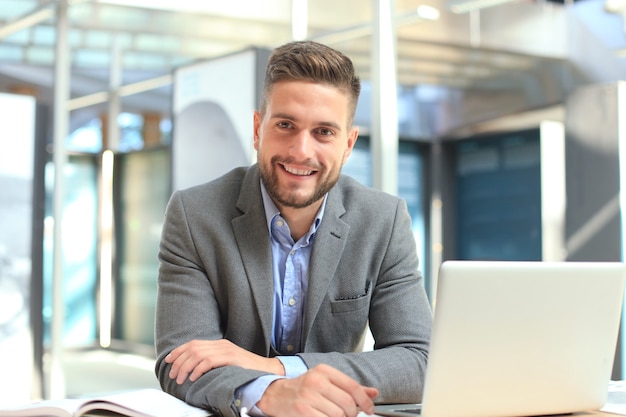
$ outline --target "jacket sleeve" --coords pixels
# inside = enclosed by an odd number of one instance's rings
[[[188,219],[188,215],[183,196],[178,191],[172,197],[167,207],[159,253],[160,261],[155,325],[156,367],[157,377],[163,390],[193,405],[207,409],[218,415],[239,415],[235,402],[235,392],[237,388],[265,373],[248,370],[233,366],[222,367],[209,371],[193,383],[187,381],[180,385],[168,377],[171,366],[163,360],[171,350],[193,339],[211,340],[224,338],[223,325],[224,318],[201,257],[198,252],[196,239]]]

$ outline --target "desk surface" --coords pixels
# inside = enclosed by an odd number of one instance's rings
[[[589,412],[581,412],[570,414],[566,414],[565,416],[587,417],[610,417],[608,416],[614,417],[619,416],[616,414],[599,411],[591,411]]]
[[[580,412],[569,414],[565,414],[562,416],[572,417],[570,416],[577,417],[615,417],[620,415],[616,414],[599,411],[590,411],[588,412]],[[369,417],[365,414],[361,413],[357,416],[360,417]],[[559,415],[555,415],[553,416],[549,416],[552,417],[559,417]],[[374,415],[375,416],[381,417],[382,416]]]

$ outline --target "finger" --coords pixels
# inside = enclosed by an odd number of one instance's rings
[[[373,399],[377,397],[379,394],[379,390],[373,387],[363,387],[366,394],[370,399],[370,401],[366,404],[358,404],[360,410],[366,414],[370,415],[374,414],[375,410]]]
[[[187,379],[193,382],[205,373],[214,368],[227,364],[229,360],[232,360],[232,354],[227,354],[219,342],[215,341],[191,341],[179,347],[172,351],[170,359],[172,366],[169,374],[170,378],[175,379],[178,384],[182,384]]]
[[[189,374],[194,368],[195,366],[193,357],[187,352],[183,352],[185,353],[180,354],[172,364],[172,367],[170,371],[169,376],[171,379],[175,379],[178,384],[182,384],[188,378]]]
[[[357,407],[362,411],[367,414],[374,414],[374,404],[372,394],[366,389],[370,387],[359,386],[359,388],[351,392],[352,397],[355,402]],[[374,397],[378,395],[378,391],[374,389],[375,393]]]
[[[186,370],[186,368],[184,364],[178,371],[176,375],[176,383],[180,385],[184,383],[187,378],[189,377],[190,371]]]
[[[178,384],[182,384],[186,378],[188,374],[184,371],[183,367],[184,363],[184,359],[180,357],[179,357],[176,362],[174,362],[171,370],[170,371],[170,377],[171,379],[175,379]]]
[[[177,372],[177,377],[176,379],[178,384],[182,384],[187,379],[193,382],[208,370],[211,368],[202,365],[204,361],[196,356],[189,355],[184,358],[184,361],[181,360],[180,366]]]
[[[364,387],[367,394],[372,400],[376,398],[379,394],[379,390],[377,389],[378,388],[365,386],[366,387]]]
[[[194,367],[190,375],[189,376],[189,380],[193,382],[195,381],[207,372],[217,367],[207,360],[203,360]]]
[[[357,407],[364,412],[368,414],[373,414],[374,410],[374,404],[372,399],[378,395],[378,390],[371,387],[365,387],[361,385],[356,381],[343,373],[331,367],[324,367],[320,370],[327,374],[331,382],[348,395],[348,398],[336,398],[335,401],[339,401],[347,415],[357,415],[354,411]]]
[[[346,414],[341,407],[336,404],[324,394],[330,389],[338,390],[338,388],[328,381],[328,378],[320,373],[309,372],[296,378],[290,379],[279,379],[271,383],[256,406],[267,415],[298,417],[310,417],[341,416]]]
[[[193,352],[188,352],[183,363],[181,360],[180,368],[178,370],[179,376],[184,374],[183,381],[186,378],[193,382],[195,381],[208,371],[223,366],[228,365],[232,359],[232,355],[215,354],[212,347],[209,344],[200,349],[197,349]]]
[[[183,352],[175,355],[172,355],[172,359],[170,360],[171,366],[170,373],[169,371],[169,376],[171,379],[175,379],[178,375],[181,366],[184,362],[185,360],[186,354],[183,350]]]
[[[329,401],[331,405],[340,409],[343,416],[349,417],[353,417],[357,416],[360,406],[354,394],[344,390],[335,385],[330,385],[331,389],[323,393],[323,396]],[[327,415],[335,415],[335,413]]]
[[[166,363],[172,363],[179,357],[181,353],[185,351],[184,347],[186,345],[182,345],[172,350],[165,358]]]

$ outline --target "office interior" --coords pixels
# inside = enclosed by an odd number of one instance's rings
[[[428,295],[435,298],[438,266],[446,259],[574,261],[624,261],[624,146],[626,133],[626,1],[622,0],[418,0],[281,0],[228,2],[113,0],[2,0],[0,6],[0,229],[0,349],[15,377],[1,382],[0,405],[41,398],[70,397],[134,387],[158,387],[153,371],[153,322],[158,262],[156,257],[164,209],[172,190],[212,179],[232,166],[254,162],[252,143],[252,112],[257,104],[264,63],[273,47],[295,39],[313,39],[337,48],[352,58],[364,85],[355,120],[362,133],[343,171],[361,182],[400,196],[408,202]],[[613,379],[624,379],[622,341],[616,351]]]

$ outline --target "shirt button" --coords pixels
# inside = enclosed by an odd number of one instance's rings
[[[288,302],[289,306],[294,306],[296,304],[296,300],[294,298],[290,298]]]
[[[242,402],[241,401],[240,399],[236,399],[234,403],[234,404],[236,407],[240,407]]]
[[[294,251],[293,249],[290,253],[291,256],[294,256],[296,253],[295,249]]]
[[[290,352],[294,350],[294,346],[290,344],[288,345],[287,346],[287,351]]]
[[[282,220],[278,220],[276,223],[278,227],[282,227],[284,224]]]

